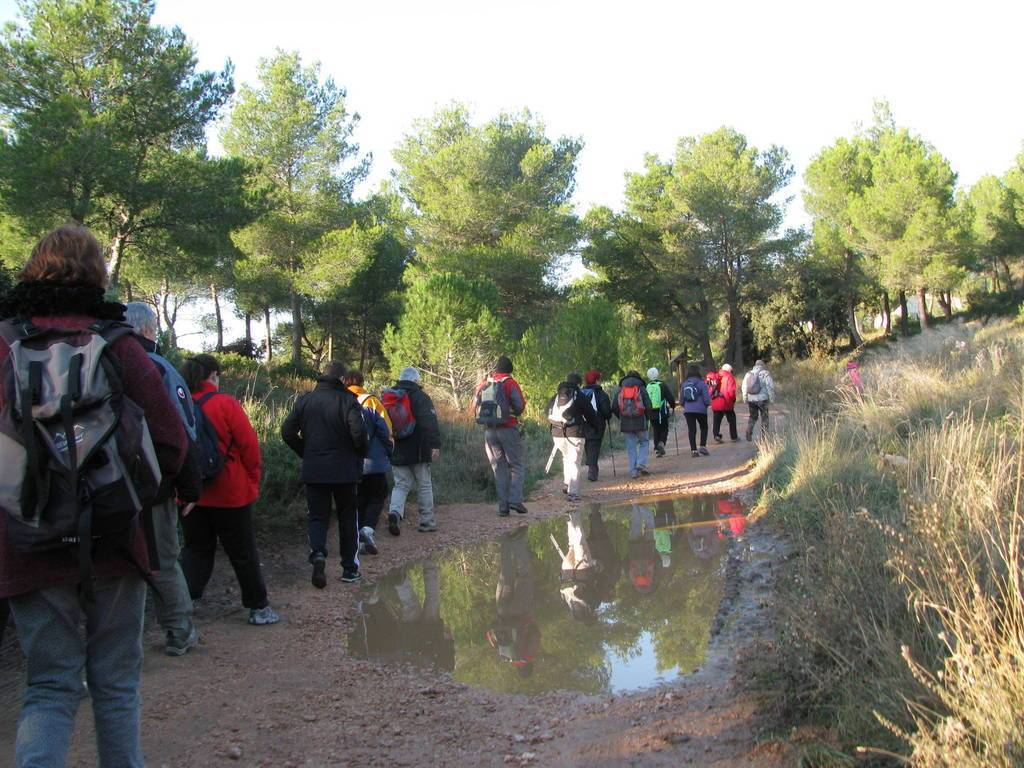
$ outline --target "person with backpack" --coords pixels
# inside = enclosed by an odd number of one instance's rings
[[[742,396],[748,407],[749,417],[745,435],[748,442],[752,441],[755,426],[760,418],[761,424],[761,437],[766,436],[769,425],[769,405],[775,401],[774,382],[762,359],[757,359],[754,368],[747,372],[743,379],[742,386]]]
[[[556,393],[547,403],[546,410],[555,450],[562,455],[564,489],[567,493],[569,501],[574,503],[580,501],[579,488],[579,471],[584,440],[583,431],[585,424],[596,429],[601,418],[594,409],[590,398],[582,394],[580,387],[583,378],[576,371],[566,375],[566,380],[558,386]]]
[[[730,438],[735,443],[738,439],[737,422],[735,412],[735,407],[737,388],[736,380],[732,372],[732,366],[728,363],[724,363],[719,372],[712,372],[708,374],[708,379],[714,375],[716,386],[711,390],[713,418],[712,433],[716,442],[722,443],[721,425],[723,418],[727,420],[729,426]]]
[[[588,468],[588,481],[595,482],[599,479],[599,460],[601,447],[608,421],[612,418],[611,400],[600,384],[601,373],[593,368],[584,375],[585,385],[581,390],[582,395],[589,399],[598,417],[596,426],[586,422],[583,425],[584,449]]]
[[[172,488],[166,484],[150,508],[144,511],[143,517],[152,537],[151,551],[153,587],[156,592],[155,609],[158,623],[166,635],[165,653],[170,656],[181,656],[198,645],[198,634],[192,620],[193,606],[184,574],[178,561],[180,550],[179,533],[179,504],[195,503],[200,497],[203,485],[196,449],[196,426],[193,401],[184,380],[172,364],[157,352],[157,317],[152,308],[143,302],[130,302],[126,307],[125,319],[133,328],[139,342],[161,374],[164,387],[184,427],[189,446],[189,454]]]
[[[648,381],[646,388],[651,403],[650,420],[657,457],[664,457],[672,411],[678,406],[669,386],[660,380],[660,371],[652,366],[647,372]]]
[[[394,481],[388,513],[388,531],[395,536],[400,535],[400,524],[404,517],[406,500],[414,485],[417,489],[419,512],[418,532],[437,532],[430,465],[440,457],[440,432],[435,408],[431,399],[420,385],[420,374],[415,367],[406,367],[401,372],[395,385],[382,391],[381,400],[392,422],[395,440],[395,447],[392,462]]]
[[[343,583],[353,583],[360,580],[358,553],[359,529],[357,514],[357,489],[368,446],[368,437],[362,406],[342,382],[348,370],[342,362],[330,362],[316,381],[314,389],[298,398],[281,426],[281,438],[302,460],[301,478],[306,487],[308,516],[307,523],[312,585],[322,590],[326,585],[327,536],[333,505],[336,509]]]
[[[249,609],[249,624],[259,626],[277,623],[280,618],[269,604],[255,536],[252,508],[259,494],[262,462],[258,437],[241,404],[233,397],[219,390],[221,364],[210,354],[198,354],[184,362],[181,371],[194,400],[199,449],[204,480],[204,489],[197,504],[183,507],[181,521],[184,543],[180,561],[193,601],[201,598],[212,574],[218,540],[227,554],[239,584],[243,606]]]
[[[523,515],[528,511],[523,502],[523,490],[525,475],[525,445],[518,418],[525,411],[526,402],[520,386],[512,377],[513,363],[506,355],[497,359],[494,370],[477,388],[474,399],[476,423],[484,426],[485,449],[495,480],[499,516],[508,516],[511,509]]]
[[[359,553],[378,554],[375,538],[375,533],[388,493],[387,471],[391,468],[390,458],[393,454],[394,444],[392,436],[392,426],[386,410],[378,398],[365,391],[363,373],[357,369],[350,369],[344,378],[344,382],[348,389],[356,398],[362,408],[369,442],[357,491],[357,513],[359,532]]]
[[[612,412],[619,419],[620,431],[624,436],[629,462],[630,477],[635,479],[641,476],[650,474],[646,466],[649,452],[648,415],[652,407],[645,383],[637,370],[631,370],[620,380],[618,390],[612,401]]]
[[[99,764],[134,768],[142,765],[139,685],[143,654],[143,620],[149,564],[145,536],[138,519],[142,507],[156,496],[155,474],[127,476],[111,465],[131,462],[143,470],[155,459],[164,482],[173,484],[187,454],[184,427],[164,391],[160,373],[122,321],[124,306],[103,300],[108,275],[101,246],[86,228],[68,224],[50,232],[37,243],[15,286],[0,300],[0,317],[11,320],[0,334],[0,418],[7,426],[0,434],[0,454],[6,467],[28,466],[24,479],[8,473],[0,511],[0,599],[9,599],[19,642],[26,659],[26,686],[10,765],[65,765],[85,679],[94,717]],[[71,478],[75,483],[104,490],[105,499],[67,494]],[[16,502],[24,488],[30,500],[40,486],[49,491],[44,508]],[[58,478],[56,467],[68,460],[81,469]],[[47,352],[24,366],[24,346]],[[83,449],[107,463],[81,462]],[[89,533],[69,545],[66,539],[82,527]],[[77,356],[74,347],[95,352],[91,359]],[[74,420],[72,431],[62,428],[65,415]],[[22,396],[32,401],[31,410],[21,411]],[[65,393],[71,407],[58,416]],[[133,485],[136,499],[126,492]]]
[[[687,367],[687,376],[680,388],[680,400],[683,404],[684,416],[687,422],[688,436],[692,457],[707,456],[709,452],[706,446],[708,433],[707,408],[711,405],[711,399],[708,387],[701,375],[700,367],[694,363]],[[700,442],[699,449],[696,440],[697,426],[700,426]]]

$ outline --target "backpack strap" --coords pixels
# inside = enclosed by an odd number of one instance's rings
[[[19,317],[13,317],[0,322],[0,336],[9,347],[16,341],[20,341],[40,334],[42,332],[30,320]]]
[[[223,394],[225,394],[217,390],[203,394],[199,399],[195,401],[196,406],[201,409],[204,404],[216,396]],[[224,452],[224,458],[225,462],[231,460],[231,456],[230,451],[233,446],[233,437],[226,446]],[[214,431],[216,433],[215,428]]]

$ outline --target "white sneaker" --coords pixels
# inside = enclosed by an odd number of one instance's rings
[[[250,609],[250,614],[248,623],[252,625],[268,625],[277,623],[280,619],[278,614],[268,605],[260,609]]]
[[[378,555],[378,550],[375,543],[374,530],[368,526],[365,526],[360,529],[360,535],[361,541],[359,550],[360,554],[366,553],[372,555]]]

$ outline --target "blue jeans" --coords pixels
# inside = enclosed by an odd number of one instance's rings
[[[640,466],[646,467],[648,459],[649,449],[649,440],[648,433],[646,430],[641,432],[626,432],[622,433],[624,437],[627,452],[629,460],[629,470],[631,475],[636,474]]]
[[[26,659],[26,691],[18,724],[15,748],[15,764],[20,768],[64,767],[78,707],[83,694],[82,673],[84,668],[93,707],[99,765],[103,768],[136,768],[144,765],[140,742],[140,706],[139,684],[143,651],[142,634],[146,590],[144,581],[137,574],[116,579],[95,581],[95,603],[80,601],[77,586],[54,587],[10,598],[20,644]],[[80,625],[84,614],[86,629],[84,637]]]

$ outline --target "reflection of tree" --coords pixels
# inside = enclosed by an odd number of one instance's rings
[[[703,531],[705,527],[686,525],[704,520],[712,543],[720,553],[723,543],[716,537],[715,500],[698,498],[659,503],[654,510],[652,531],[643,526],[644,538],[654,559],[659,587],[653,594],[639,594],[626,577],[630,547],[631,509],[600,509],[596,505],[580,514],[581,531],[595,563],[597,579],[587,581],[583,595],[596,611],[597,621],[587,624],[574,619],[560,595],[562,559],[549,538],[554,535],[563,551],[568,548],[566,517],[536,523],[503,539],[441,555],[437,564],[441,583],[440,616],[456,644],[455,678],[461,682],[505,692],[534,693],[563,688],[597,694],[609,690],[612,669],[608,654],[624,659],[639,655],[644,634],[650,632],[658,670],[689,670],[702,663],[711,620],[721,598],[721,581],[716,572],[718,557],[699,557],[689,545],[689,531]],[[496,594],[504,551],[507,566],[512,546],[517,552],[515,565],[531,586],[528,619],[537,626],[540,642],[533,659],[533,673],[526,677],[500,656],[486,636],[500,618]],[[653,534],[673,524],[685,526],[673,529],[670,566],[666,568]],[[407,569],[407,586],[426,603],[424,569],[418,565]],[[390,610],[399,617],[400,600]]]

